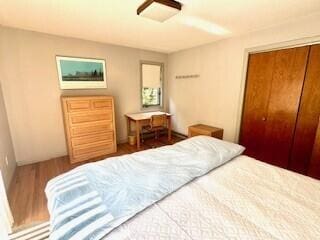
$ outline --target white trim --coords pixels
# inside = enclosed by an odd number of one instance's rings
[[[14,221],[11,211],[8,201],[6,192],[2,176],[1,169],[0,172],[0,223],[1,227],[0,229],[4,229],[8,235],[9,234],[12,233],[12,228]],[[2,231],[1,234],[3,234]]]
[[[320,36],[312,36],[314,37],[309,37],[298,39],[287,41],[260,46],[247,48],[244,49],[243,66],[241,84],[240,89],[238,111],[237,110],[236,125],[236,132],[234,141],[239,142],[241,123],[244,98],[246,83],[249,54],[276,50],[290,48],[319,44],[320,42]]]

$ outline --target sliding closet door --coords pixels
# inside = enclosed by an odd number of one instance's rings
[[[314,144],[315,142],[316,134],[319,122],[320,110],[320,45],[313,45],[310,49],[309,59],[307,69],[301,100],[297,122],[294,141],[290,163],[289,167],[290,169],[303,174],[307,174],[309,164],[313,150],[314,145],[319,147],[319,144]],[[318,154],[318,158],[320,157]]]
[[[319,121],[315,139],[313,146],[313,149],[311,158],[310,163],[308,167],[308,171],[307,174],[312,177],[320,179],[320,119],[319,117]]]
[[[300,48],[288,49],[277,51],[275,61],[272,82],[272,87],[269,102],[264,141],[264,157],[267,162],[284,168],[288,167],[294,133],[301,95],[305,74],[309,51],[309,47],[302,47]]]
[[[245,97],[240,138],[240,143],[246,147],[245,154],[259,159],[263,158],[262,151],[264,146],[263,142],[265,133],[265,116],[267,116],[269,99],[272,81],[271,82],[275,58],[275,52],[265,52],[250,55],[249,57]]]
[[[260,59],[255,54],[250,57],[244,108],[243,115],[240,141],[247,149],[246,154],[266,162],[282,167],[288,168],[290,154],[300,99],[305,73],[309,50],[309,47],[300,47],[275,51],[266,53],[270,57],[265,61],[258,63],[256,59]],[[256,67],[253,70],[251,64]]]

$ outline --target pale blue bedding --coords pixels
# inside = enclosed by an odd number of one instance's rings
[[[92,240],[100,239],[115,228],[144,209],[168,195],[194,179],[225,163],[243,152],[244,148],[238,145],[222,141],[209,137],[202,136],[192,138],[173,145],[122,156],[109,158],[99,162],[84,165],[53,179],[47,184],[46,191],[52,231],[50,239],[88,239]]]

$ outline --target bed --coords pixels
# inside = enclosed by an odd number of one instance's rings
[[[121,222],[106,234],[97,236],[97,239],[111,240],[154,239],[320,239],[320,181],[269,165],[243,155],[236,154],[235,158],[232,154],[225,160],[220,162],[207,172],[167,194],[159,199]],[[203,145],[214,140],[214,150],[223,155],[217,146],[225,142],[206,137],[197,137],[191,140]],[[47,188],[50,215],[54,215],[50,192]],[[237,153],[241,153],[241,148],[231,144],[231,148],[237,147]],[[83,239],[89,239],[87,235],[83,234]],[[53,181],[48,188],[52,188]],[[65,175],[56,180],[63,179]],[[153,155],[147,152],[148,156]],[[72,220],[75,216],[68,219]],[[78,237],[82,235],[78,233]]]

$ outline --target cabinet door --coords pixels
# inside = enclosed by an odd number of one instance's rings
[[[295,134],[290,163],[289,168],[293,170],[302,174],[307,174],[309,164],[312,153],[315,140],[318,125],[318,121],[320,114],[320,45],[312,45],[310,51],[306,75],[301,100]]]
[[[275,57],[275,52],[265,52],[250,55],[249,57],[246,87],[246,92],[244,100],[240,138],[240,143],[246,147],[245,154],[252,157],[259,159],[263,158],[262,154],[265,125],[265,117],[267,113],[269,99],[272,81],[272,75]]]
[[[282,167],[287,168],[290,154],[302,88],[304,80],[306,65],[309,51],[309,47],[302,47],[255,54],[250,56],[246,91],[241,132],[240,141],[247,149],[245,153],[260,160]]]

